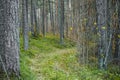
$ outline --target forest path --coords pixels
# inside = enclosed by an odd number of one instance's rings
[[[73,48],[62,49],[58,49],[55,51],[53,51],[49,53],[45,53],[35,54],[35,57],[31,58],[31,65],[30,66],[31,70],[35,72],[37,76],[37,80],[49,80],[47,77],[52,78],[50,80],[53,79],[57,78],[55,77],[59,75],[56,74],[59,68],[60,71],[62,71],[66,74],[68,73],[63,69],[65,68],[61,68],[61,64],[66,65],[66,64],[60,62],[63,61],[64,61],[65,57],[67,60],[67,54],[68,56],[72,54],[70,53],[74,54],[76,50],[74,46]],[[52,76],[54,77],[51,77]]]
[[[77,49],[76,43],[73,42],[69,40],[65,39],[63,45],[60,45],[58,37],[50,36],[46,36],[46,38],[38,38],[40,39],[32,38],[30,39],[29,48],[27,51],[23,50],[23,48],[21,45],[21,63],[21,71],[22,79],[20,80],[104,80],[102,79],[106,76],[103,75],[109,75],[104,71],[98,70],[95,68],[90,69],[87,67],[78,63],[79,59],[80,53],[77,53]],[[119,76],[116,76],[115,80],[120,80]],[[22,45],[23,42],[22,41],[23,40],[21,37],[21,44]],[[114,80],[112,78],[110,79]],[[109,76],[111,77],[111,75]],[[112,76],[113,77],[114,75]]]

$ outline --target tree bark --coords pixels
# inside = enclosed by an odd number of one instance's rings
[[[50,19],[52,30],[54,36],[55,34],[55,28],[54,23],[53,10],[53,4],[52,2],[52,6],[50,0],[48,0],[49,4],[49,9],[50,15]]]
[[[107,41],[106,43],[107,37],[106,39],[107,35],[106,37],[106,32],[107,26],[106,28],[107,24],[106,26],[107,22],[107,0],[96,0],[97,13],[97,17],[98,21],[97,19],[97,25],[99,30],[99,34],[98,32],[100,38],[99,39],[99,53],[98,51],[99,57],[99,67],[100,69],[104,69],[105,68],[104,59],[106,54],[107,44],[106,46]]]
[[[23,42],[24,46],[24,50],[27,50],[28,48],[28,29],[29,31],[28,24],[28,18],[27,20],[28,16],[27,13],[28,15],[27,8],[27,0],[22,0],[22,8],[23,6],[22,11],[22,20],[23,34],[23,38],[24,44]]]
[[[8,73],[10,75],[16,75],[18,76],[20,71],[19,56],[19,33],[18,28],[19,24],[18,19],[19,15],[18,14],[19,0],[1,0],[0,15],[0,56],[1,58],[0,64],[1,71],[5,71],[6,69],[6,74]],[[3,65],[2,63],[1,65],[2,61],[1,63],[2,60],[3,62]]]
[[[58,19],[58,24],[60,31],[60,43],[63,44],[64,34],[64,12],[62,11],[64,6],[63,7],[64,3],[63,5],[64,1],[62,0],[58,0],[58,17],[59,21]]]
[[[34,10],[34,16],[35,24],[34,29],[35,27],[35,33],[34,31],[36,38],[39,34],[39,29],[37,21],[37,17],[36,8],[36,1],[34,1],[34,6],[33,4]]]
[[[33,4],[34,6],[33,2],[35,1],[31,0],[31,33],[33,37],[34,35],[34,7]]]
[[[118,31],[118,35],[120,35],[120,0],[118,0],[118,26],[119,24]],[[119,36],[118,45],[118,49],[119,47],[118,52],[118,57],[120,60],[120,38]]]
[[[43,4],[42,17],[42,24],[43,32],[42,30],[44,38],[45,36],[45,18],[44,20],[45,16],[45,13],[44,15],[45,11],[45,5],[44,7],[45,1],[43,0]]]

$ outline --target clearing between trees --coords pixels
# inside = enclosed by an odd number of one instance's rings
[[[112,76],[112,73],[111,75],[104,71],[100,71],[94,68],[94,70],[88,68],[84,66],[79,64],[78,61],[76,48],[75,43],[69,40],[65,39],[65,43],[62,45],[59,44],[59,38],[57,36],[53,36],[49,35],[51,36],[46,36],[46,38],[41,38],[37,39],[35,38],[31,38],[29,42],[30,42],[29,46],[31,47],[26,51],[25,52],[21,46],[21,76],[21,80],[107,80],[107,76]],[[119,80],[119,78],[120,77],[116,76],[116,80]],[[21,40],[21,44],[22,46],[22,38]]]

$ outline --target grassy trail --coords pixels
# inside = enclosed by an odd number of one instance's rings
[[[73,80],[71,74],[74,76],[74,75],[71,70],[71,67],[75,65],[73,64],[76,64],[76,50],[75,43],[68,40],[63,41],[65,42],[64,45],[60,45],[59,42],[59,38],[57,37],[50,36],[46,36],[46,38],[34,39],[34,38],[30,40],[29,49],[28,51],[24,51],[22,46],[21,49],[21,72],[23,79],[21,80],[67,80],[68,78],[72,78],[68,80]],[[23,42],[21,38],[21,46]]]
[[[62,71],[66,71],[65,70],[59,66],[62,66],[60,64],[62,63],[59,63],[57,59],[59,58],[60,60],[61,57],[67,54],[70,55],[68,54],[72,52],[73,54],[75,52],[75,48],[71,48],[69,49],[63,49],[57,50],[54,52],[55,51],[45,54],[47,53],[36,54],[34,58],[31,59],[31,63],[30,67],[32,71],[34,71],[35,74],[36,72],[37,80],[46,80],[44,75],[41,75],[44,73],[40,73],[43,72],[44,72],[45,76],[46,75],[47,77],[47,72],[45,72],[44,71],[44,69],[48,68],[49,70],[50,67],[50,65],[57,74],[57,68]],[[55,74],[54,74],[54,79],[56,75],[57,76],[59,75]],[[47,64],[50,62],[50,63],[48,66]],[[56,58],[57,56],[58,58]],[[66,73],[68,72],[64,72]],[[41,60],[42,59],[44,60]]]
[[[120,79],[119,75],[114,75],[105,71],[98,70],[97,68],[93,67],[92,68],[92,69],[89,68],[84,65],[84,66],[79,64],[78,59],[78,57],[75,57],[80,55],[77,55],[75,43],[65,39],[64,42],[65,42],[64,45],[60,45],[59,43],[59,39],[58,37],[50,36],[46,36],[46,38],[38,38],[40,39],[31,38],[29,42],[29,49],[26,51],[23,50],[22,44],[23,42],[21,38],[21,49],[20,60],[21,76],[21,80],[120,80]]]

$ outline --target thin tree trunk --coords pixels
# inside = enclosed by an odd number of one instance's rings
[[[118,35],[120,35],[120,0],[118,0],[118,21],[119,22],[118,25],[119,25],[119,27],[118,27],[118,32],[119,32]],[[120,39],[119,39],[119,42],[118,42],[119,46],[118,46],[119,47],[119,51],[118,51],[118,57],[120,59]],[[120,37],[119,37],[120,38]]]
[[[49,6],[50,18],[51,25],[53,34],[55,35],[55,31],[54,22],[53,18],[54,20],[53,15],[53,4],[52,2],[52,6],[50,0],[48,0],[49,4]]]
[[[39,34],[39,27],[37,22],[37,18],[36,7],[36,1],[34,1],[34,6],[33,4],[34,10],[33,8],[34,14],[35,26],[34,25],[35,31],[35,33],[34,31],[36,38]]]
[[[62,9],[63,11],[62,6],[63,8],[62,4],[63,6],[63,0],[58,0],[58,17],[59,21],[58,19],[58,24],[60,31],[60,43],[63,44],[64,33],[64,29],[63,18],[63,14]]]
[[[24,46],[24,50],[27,50],[28,48],[28,29],[29,31],[28,24],[28,18],[27,20],[28,16],[27,13],[28,15],[27,8],[27,2],[26,1],[28,0],[22,0],[22,7],[23,5],[22,10],[22,20],[23,34],[23,38],[24,44],[23,42]]]
[[[97,19],[97,25],[99,29],[100,38],[99,41],[100,41],[99,44],[99,53],[98,51],[99,57],[99,67],[100,69],[104,69],[105,67],[104,60],[106,53],[106,47],[107,49],[106,42],[106,38],[107,40],[106,36],[106,32],[107,26],[106,28],[107,20],[107,9],[106,11],[107,7],[107,0],[96,0],[97,11],[98,15],[97,14],[98,19],[97,17],[98,21]]]
[[[34,3],[33,5],[33,0],[31,0],[31,33],[33,37],[34,35],[34,5],[33,7]]]
[[[44,12],[45,14],[44,10],[45,12],[45,8],[44,4],[45,4],[44,0],[43,1],[43,7],[42,18],[42,22],[43,32],[42,30],[44,38],[45,36],[45,21],[44,23],[45,19],[44,20],[45,17]]]

